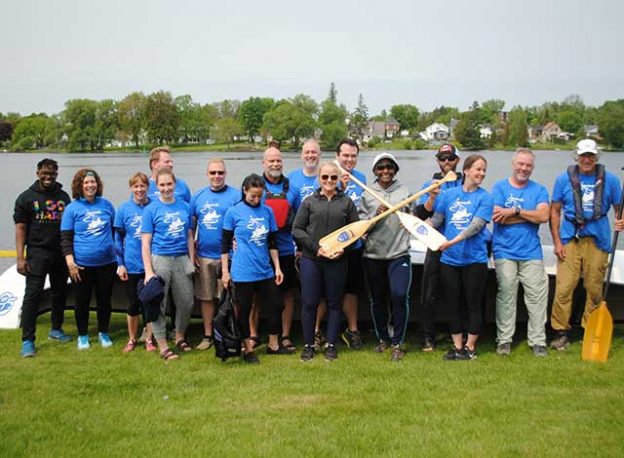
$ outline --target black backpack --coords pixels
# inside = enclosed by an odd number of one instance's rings
[[[221,358],[222,361],[226,361],[230,357],[240,356],[241,352],[241,336],[235,309],[233,305],[231,288],[224,288],[218,307],[218,310],[213,320],[213,327],[216,357]]]

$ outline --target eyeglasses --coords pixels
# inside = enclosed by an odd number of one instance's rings
[[[395,170],[395,168],[394,164],[390,163],[386,163],[388,164],[380,164],[375,166],[375,170],[380,171],[386,170],[393,171]]]
[[[339,175],[327,175],[325,174],[320,176],[321,180],[326,181],[326,180],[337,181],[339,177],[337,176]]]
[[[208,171],[209,175],[223,175],[227,172],[223,171]]]
[[[438,161],[443,162],[452,162],[456,160],[457,158],[457,156],[453,155],[447,155],[443,156],[439,156],[437,157]]]

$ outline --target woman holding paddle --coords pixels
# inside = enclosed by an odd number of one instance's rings
[[[379,344],[374,349],[380,353],[385,352],[392,344],[391,361],[400,361],[406,353],[401,347],[404,339],[409,311],[409,292],[411,281],[411,262],[409,253],[410,239],[409,233],[402,228],[399,218],[395,213],[378,222],[368,233],[365,244],[363,262],[371,296],[372,317]],[[400,167],[393,155],[386,153],[381,153],[375,157],[373,164],[373,172],[376,178],[369,191],[363,194],[360,202],[359,215],[362,219],[370,219],[386,210],[386,206],[380,203],[380,198],[389,205],[395,205],[409,197],[409,189],[395,178]],[[386,300],[389,295],[392,308],[392,322],[393,332],[391,338],[388,329],[388,311]]]
[[[487,191],[480,187],[486,175],[487,163],[483,156],[474,154],[465,159],[463,168],[464,178],[462,185],[445,191],[437,199],[431,223],[434,227],[442,226],[442,231],[448,241],[441,245],[441,283],[447,285],[443,290],[443,300],[451,310],[450,330],[454,345],[443,358],[447,360],[471,360],[476,358],[476,343],[481,329],[482,319],[481,304],[487,277],[487,269],[489,232],[485,227],[492,217],[493,209],[493,199]],[[465,327],[461,320],[464,314],[468,319],[467,327],[468,333],[467,342],[463,345],[462,332]]]
[[[352,200],[336,187],[341,174],[337,166],[329,161],[320,165],[318,178],[321,187],[302,202],[293,224],[293,235],[302,253],[300,268],[301,278],[306,280],[301,282],[302,321],[303,335],[305,345],[301,357],[301,361],[309,361],[315,356],[314,343],[314,332],[317,308],[323,296],[325,297],[328,309],[326,360],[331,361],[337,359],[336,343],[338,338],[341,318],[340,314],[347,276],[347,266],[343,249],[330,253],[319,245],[320,239],[346,225],[358,221],[357,210]]]

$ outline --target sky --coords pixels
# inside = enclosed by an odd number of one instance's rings
[[[120,99],[132,92],[170,91],[174,96],[189,94],[201,104],[228,99],[243,100],[251,96],[286,98],[303,92],[320,101],[326,98],[331,81],[335,83],[339,101],[353,110],[361,93],[371,116],[400,103],[415,104],[422,112],[443,105],[467,109],[473,100],[504,99],[508,110],[515,105],[538,105],[577,94],[589,105],[598,106],[606,100],[624,98],[624,2],[620,0],[438,0],[434,1],[412,0],[318,0],[303,2],[288,0],[237,1],[189,0],[19,0],[1,0],[0,35],[0,113],[60,112],[69,98]]]

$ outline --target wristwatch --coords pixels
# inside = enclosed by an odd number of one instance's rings
[[[521,208],[519,207],[515,207],[515,216],[520,216],[521,210]]]

